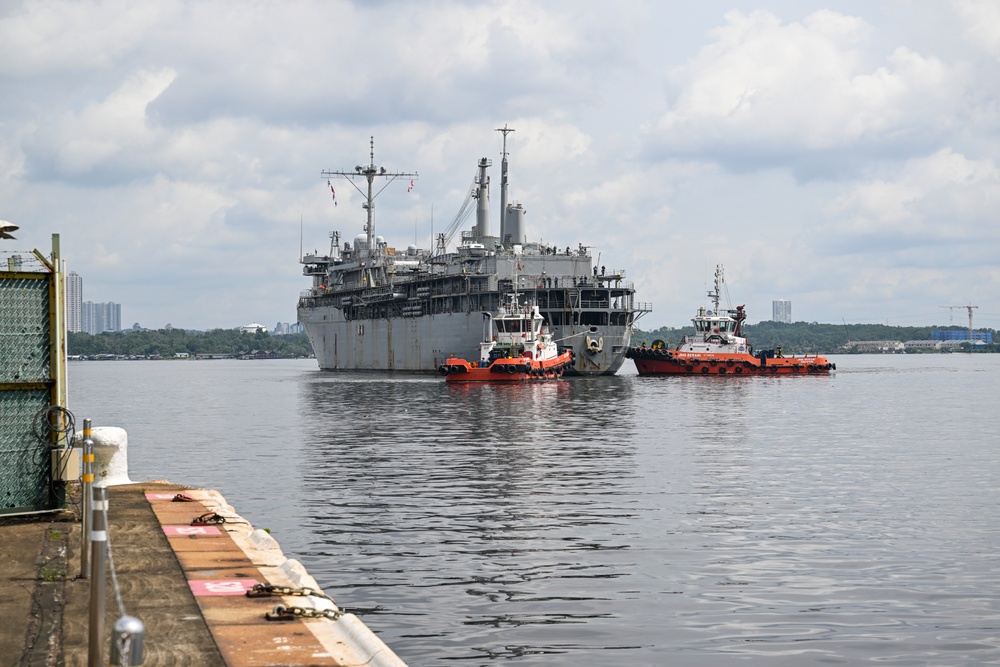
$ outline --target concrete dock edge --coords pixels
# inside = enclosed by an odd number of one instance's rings
[[[109,487],[108,532],[123,605],[127,615],[141,619],[146,628],[144,666],[167,665],[245,667],[261,665],[362,667],[405,667],[403,661],[355,615],[341,612],[298,561],[286,557],[277,541],[265,531],[255,529],[216,491],[157,481]],[[85,666],[88,659],[88,609],[90,581],[80,577],[80,523],[70,511],[47,515],[0,520],[0,578],[10,592],[0,607],[0,653],[17,665],[48,665]],[[121,614],[109,575],[104,624],[109,632]],[[278,605],[299,609],[303,615],[287,620],[266,620]],[[249,597],[244,594],[256,584],[282,588],[271,597]],[[110,635],[104,656],[110,655]],[[284,589],[297,589],[293,596]]]

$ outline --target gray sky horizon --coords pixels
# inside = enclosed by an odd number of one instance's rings
[[[793,321],[906,326],[968,324],[966,305],[975,305],[974,326],[1000,328],[1000,5],[986,0],[851,2],[765,0],[691,3],[646,1],[355,2],[346,0],[245,3],[226,0],[156,2],[33,0],[0,5],[0,218],[21,227],[0,251],[48,251],[57,232],[68,268],[84,277],[84,300],[122,304],[122,327],[209,329],[295,321],[296,300],[310,282],[301,273],[299,250],[327,252],[332,229],[348,241],[364,230],[360,196],[346,179],[335,179],[337,206],[321,170],[349,170],[368,161],[370,136],[375,138],[375,162],[390,171],[419,172],[411,192],[408,181],[391,183],[376,200],[376,232],[397,248],[424,246],[458,213],[481,157],[491,158],[491,215],[496,229],[499,209],[500,126],[509,125],[510,197],[525,206],[528,239],[561,247],[587,245],[609,270],[623,270],[653,311],[637,322],[641,329],[686,325],[705,298],[716,264],[724,265],[732,305],[746,304],[750,323],[771,319],[772,300],[791,300]]]

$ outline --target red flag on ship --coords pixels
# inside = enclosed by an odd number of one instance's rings
[[[339,205],[338,204],[336,197],[336,193],[334,188],[329,180],[328,181],[328,186],[330,187],[332,195],[332,198],[335,206]]]
[[[408,192],[412,191],[412,190],[414,186],[414,180],[411,180],[408,188]]]

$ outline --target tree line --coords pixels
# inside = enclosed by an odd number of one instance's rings
[[[68,354],[74,356],[116,355],[172,358],[179,353],[186,353],[193,357],[199,354],[249,355],[259,351],[281,357],[307,357],[313,353],[306,334],[275,335],[259,330],[254,333],[246,333],[238,329],[218,329],[202,332],[179,329],[160,329],[102,333],[95,335],[72,331],[68,335]],[[837,325],[800,322],[790,323],[763,321],[757,324],[744,326],[745,334],[755,349],[771,349],[781,346],[786,352],[827,354],[851,352],[844,347],[850,341],[889,341],[930,340],[932,329],[966,330],[962,327],[899,327],[876,324]],[[685,336],[694,336],[694,326],[678,327],[662,327],[648,332],[637,328],[632,337],[632,345],[651,344],[656,340],[663,340],[672,348]],[[1000,352],[995,330],[993,344],[976,347],[977,351]]]
[[[258,352],[269,353],[279,357],[308,357],[312,352],[305,333],[276,335],[260,330],[254,333],[247,333],[237,329],[217,329],[205,332],[189,331],[181,329],[161,329],[131,331],[105,332],[95,335],[79,332],[69,332],[67,343],[69,356],[93,356],[102,355],[135,356],[171,358],[180,353],[186,353],[193,357],[199,354],[217,354],[250,355]]]
[[[860,324],[842,325],[800,322],[788,323],[763,321],[753,325],[744,325],[744,332],[751,345],[758,350],[780,347],[787,352],[823,354],[848,353],[853,350],[844,347],[851,341],[888,341],[931,340],[931,330],[955,330],[968,331],[965,327],[953,326],[902,327],[877,324]],[[693,325],[679,328],[663,327],[650,331],[636,330],[632,338],[632,345],[650,344],[655,340],[663,340],[672,348],[685,336],[693,336],[695,332]],[[993,331],[994,343],[983,346],[976,346],[977,351],[998,352],[997,332]]]

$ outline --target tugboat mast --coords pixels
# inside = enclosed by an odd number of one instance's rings
[[[391,182],[400,177],[415,179],[419,177],[418,173],[392,172],[387,172],[384,167],[376,167],[374,163],[374,140],[373,135],[370,139],[370,161],[368,166],[356,165],[353,172],[343,171],[333,171],[325,170],[321,172],[321,177],[341,176],[350,180],[352,185],[360,193],[366,197],[362,206],[367,212],[367,219],[365,227],[369,252],[375,254],[374,200]],[[376,176],[386,177],[389,181],[377,192],[373,192],[373,181]],[[363,176],[367,182],[367,194],[353,181],[358,176]]]
[[[717,264],[714,280],[714,291],[708,292],[708,297],[714,302],[714,308],[713,312],[715,315],[719,315],[720,301],[720,289],[723,278],[722,267]]]

